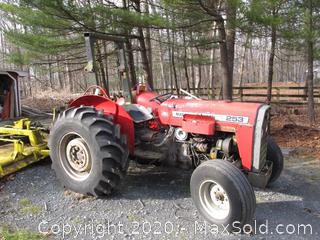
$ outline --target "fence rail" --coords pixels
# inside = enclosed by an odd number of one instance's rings
[[[307,88],[298,86],[276,86],[272,88],[272,99],[271,103],[276,104],[299,105],[303,105],[307,104],[307,98],[308,100],[307,92]],[[238,87],[233,87],[233,97],[235,101],[256,102],[265,102],[267,97],[267,86],[245,86],[241,87],[237,86]],[[221,88],[191,88],[190,92],[200,97],[210,99],[219,99],[221,95]],[[315,104],[320,105],[320,86],[314,86],[314,94]],[[156,89],[157,92],[161,93],[172,92],[177,93],[177,89]]]

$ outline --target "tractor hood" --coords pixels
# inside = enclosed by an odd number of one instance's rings
[[[214,135],[216,131],[234,133],[236,138],[242,163],[243,168],[247,170],[260,171],[262,166],[265,162],[265,141],[268,131],[268,112],[270,107],[264,104],[223,101],[193,100],[175,98],[166,101],[161,104],[158,109],[158,114],[161,124],[180,127],[187,132],[208,135]]]
[[[249,103],[226,101],[193,100],[185,99],[171,99],[166,101],[159,106],[158,111],[159,117],[162,123],[177,126],[181,126],[182,121],[184,115],[193,115],[206,116],[213,117],[218,125],[226,125],[233,126],[241,124],[242,125],[249,125],[254,126],[256,119],[258,110],[264,104],[253,103]]]

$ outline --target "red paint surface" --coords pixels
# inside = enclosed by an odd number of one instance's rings
[[[154,92],[143,92],[138,95],[137,94],[136,100],[136,104],[142,105],[147,108],[151,108],[153,113],[156,115],[157,115],[157,109],[158,109],[160,105],[155,101],[150,101],[150,99],[153,99],[158,96],[158,94]]]
[[[214,117],[205,116],[191,115],[187,114],[183,116],[182,127],[182,129],[186,132],[207,135],[213,135],[215,132],[215,121]]]
[[[2,120],[6,120],[10,119],[11,105],[11,92],[12,91],[8,92],[4,98],[4,102],[3,109],[1,116]]]

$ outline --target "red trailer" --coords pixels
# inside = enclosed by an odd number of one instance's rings
[[[26,75],[25,73],[17,71],[5,70],[0,70],[0,120],[6,120],[16,118],[21,116],[21,104],[19,86],[19,81],[18,81],[20,77],[25,77]]]

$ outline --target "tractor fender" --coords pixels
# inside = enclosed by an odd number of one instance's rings
[[[130,153],[133,154],[134,150],[134,124],[132,119],[130,115],[126,112],[124,108],[119,105],[111,100],[105,97],[96,95],[86,95],[78,98],[73,101],[69,104],[69,107],[92,106],[98,110],[102,110],[105,116],[113,116],[113,121],[121,126],[121,133],[126,136],[127,136],[127,140]]]

